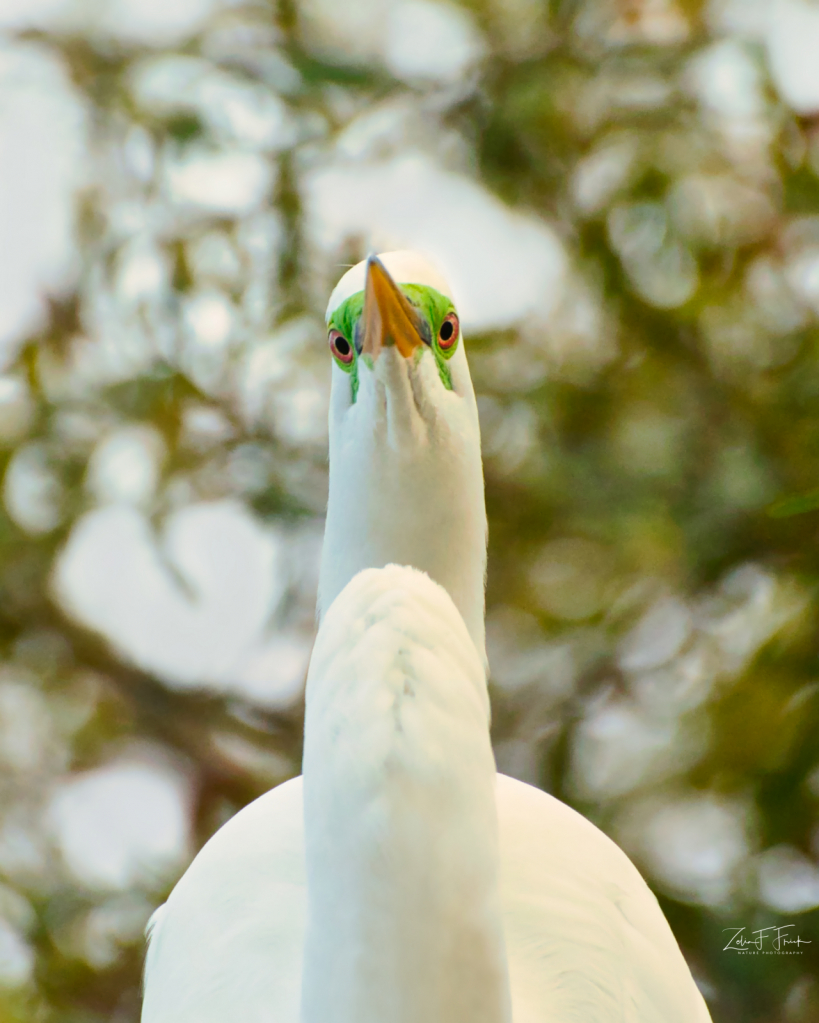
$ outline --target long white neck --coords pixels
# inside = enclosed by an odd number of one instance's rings
[[[453,378],[459,381],[460,392],[444,391],[432,355],[427,351],[417,363],[402,359],[393,348],[380,355],[373,372],[362,365],[357,403],[349,406],[349,380],[335,380],[330,409],[330,466],[329,497],[319,584],[319,612],[322,617],[342,589],[360,571],[393,563],[413,566],[426,572],[446,589],[463,618],[480,655],[485,659],[484,610],[487,529],[477,405],[462,350],[452,361]],[[345,376],[334,366],[335,378]]]
[[[489,739],[487,690],[482,662],[461,618],[446,592],[419,571],[392,566],[360,573],[343,591],[323,619],[308,679],[303,773],[309,918],[304,960],[302,1023],[507,1023],[511,1018],[507,965],[500,913],[494,762]]]

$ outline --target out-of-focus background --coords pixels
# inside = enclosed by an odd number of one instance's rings
[[[322,314],[332,284],[371,248],[420,247],[447,271],[458,299],[480,405],[490,523],[488,622],[497,760],[503,771],[545,787],[584,812],[628,850],[656,891],[718,1023],[810,1023],[819,1019],[819,20],[817,0],[280,0],[0,0],[0,466],[0,1019],[5,1023],[132,1023],[138,1018],[143,924],[204,840],[243,804],[299,770],[303,679],[309,654],[327,475],[327,405],[330,365]],[[788,926],[806,942],[799,955],[743,957],[723,950],[727,927]]]

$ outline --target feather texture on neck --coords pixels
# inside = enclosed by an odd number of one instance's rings
[[[303,981],[302,1023],[509,1023],[509,983],[500,914],[495,768],[489,737],[489,706],[483,664],[448,593],[421,572],[392,565],[358,574],[327,611],[315,647],[308,680],[304,764],[305,829],[309,911]]]

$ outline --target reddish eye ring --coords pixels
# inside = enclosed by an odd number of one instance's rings
[[[328,338],[331,350],[335,358],[344,365],[350,365],[354,358],[354,354],[353,347],[340,331],[333,329],[329,332]]]
[[[456,313],[450,312],[445,318],[439,330],[438,339],[439,346],[442,350],[446,351],[454,347],[457,342],[459,335],[459,320]]]

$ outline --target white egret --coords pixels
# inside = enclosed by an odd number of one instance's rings
[[[331,478],[319,597],[321,622],[308,676],[303,775],[270,791],[232,818],[204,847],[152,921],[142,1023],[652,1023],[708,1023],[708,1012],[656,899],[622,850],[583,817],[542,791],[495,773],[490,744],[483,619],[486,528],[476,406],[453,301],[441,277],[413,253],[390,253],[349,270],[331,297],[328,320],[334,363],[330,418]]]

